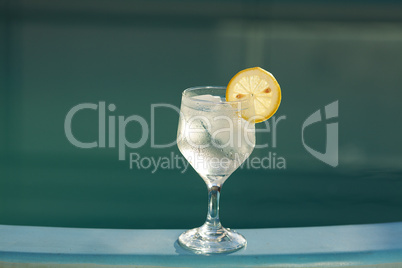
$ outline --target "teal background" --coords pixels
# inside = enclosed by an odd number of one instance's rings
[[[206,217],[206,187],[201,178],[190,168],[183,175],[179,169],[158,171],[130,169],[128,161],[119,161],[117,148],[80,149],[69,143],[64,132],[64,119],[69,110],[80,103],[114,103],[118,109],[106,115],[123,116],[138,115],[150,122],[151,104],[166,103],[179,107],[183,89],[200,85],[226,85],[234,74],[247,67],[261,66],[274,74],[282,88],[284,98],[276,116],[287,116],[278,124],[276,148],[272,147],[270,133],[258,133],[258,144],[269,143],[271,147],[255,150],[251,157],[265,157],[271,152],[286,159],[286,169],[245,169],[236,171],[224,185],[221,202],[221,220],[226,227],[247,228],[328,225],[402,221],[402,142],[402,127],[400,122],[402,90],[402,4],[398,1],[213,1],[47,1],[0,1],[0,224],[116,228],[188,228],[201,225]],[[333,168],[314,158],[304,149],[301,139],[301,125],[310,114],[335,100],[339,100],[339,118],[330,122],[339,122],[339,167]],[[172,142],[176,136],[178,116],[174,110],[157,110],[155,138],[157,143]],[[98,120],[96,111],[83,111],[73,121],[73,132],[82,141],[94,141],[98,134]],[[306,142],[312,147],[324,152],[325,140],[325,121],[306,128]],[[161,157],[180,154],[176,146],[164,149],[151,148],[149,139],[142,148],[126,150],[145,156]],[[139,124],[127,126],[127,139],[134,141],[140,138]]]

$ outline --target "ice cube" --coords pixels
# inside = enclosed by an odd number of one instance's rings
[[[196,98],[194,99],[207,101],[219,103],[223,101],[222,100],[221,97],[217,96],[209,95],[211,94],[208,94],[204,95],[200,95],[193,98]]]

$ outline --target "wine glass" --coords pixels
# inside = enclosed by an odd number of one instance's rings
[[[255,130],[254,123],[242,118],[242,113],[252,113],[253,106],[246,100],[231,102],[225,101],[226,87],[211,87],[195,87],[187,89],[183,92],[181,106],[177,140],[179,150],[206,183],[208,190],[208,212],[206,221],[201,227],[189,230],[181,234],[178,240],[180,245],[197,253],[220,253],[238,250],[246,245],[246,239],[240,234],[233,230],[222,227],[219,217],[219,199],[222,186],[226,179],[249,157],[255,146]]]

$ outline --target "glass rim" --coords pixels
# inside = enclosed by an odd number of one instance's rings
[[[227,104],[246,103],[248,103],[248,99],[239,100],[235,101],[226,101],[218,102],[210,101],[208,100],[198,99],[193,96],[186,96],[186,93],[200,89],[216,89],[221,90],[219,89],[225,90],[228,88],[224,86],[194,86],[196,87],[192,87],[185,89],[182,93],[182,97],[196,101],[201,103],[218,105]]]

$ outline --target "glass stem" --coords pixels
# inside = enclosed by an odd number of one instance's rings
[[[219,217],[219,201],[220,195],[221,185],[208,185],[208,211],[207,218],[205,224],[211,231],[213,230],[217,230],[222,228]]]

